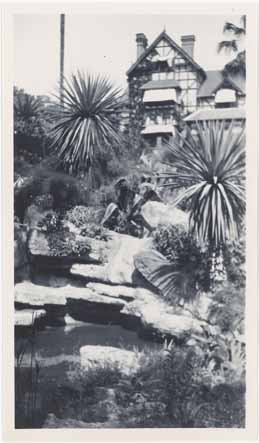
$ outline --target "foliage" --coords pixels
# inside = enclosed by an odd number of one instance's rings
[[[103,423],[117,416],[116,427],[135,428],[149,427],[188,428],[219,427],[239,428],[245,426],[245,354],[241,346],[236,342],[222,340],[217,342],[209,340],[200,344],[176,346],[173,344],[165,349],[157,350],[150,352],[142,351],[142,359],[139,369],[133,374],[124,375],[116,364],[105,364],[101,366],[84,369],[81,365],[73,364],[66,373],[67,378],[59,383],[52,384],[51,388],[46,389],[45,384],[41,386],[42,406],[45,411],[54,413],[58,418],[72,418],[89,423]]]
[[[162,256],[149,251],[144,258],[143,252],[138,259],[136,265],[138,270],[156,287],[160,290],[165,298],[173,304],[178,302],[183,298],[186,300],[193,298],[200,291],[208,291],[210,287],[210,278],[209,274],[210,264],[210,259],[208,250],[202,250],[193,236],[189,233],[180,225],[174,226],[159,226],[152,234],[154,247]],[[144,260],[144,266],[140,265]]]
[[[222,249],[223,259],[224,257],[224,263],[226,270],[228,281],[232,283],[235,287],[239,289],[241,288],[245,288],[246,282],[246,273],[245,269],[246,253],[245,248],[246,244],[245,239],[245,232],[241,232],[240,237],[233,242],[228,241]]]
[[[48,234],[48,244],[50,252],[50,255],[55,257],[60,256],[60,257],[65,256],[69,256],[82,257],[88,255],[91,250],[89,244],[85,241],[78,240],[75,235],[69,232],[63,233],[59,231],[54,231]]]
[[[97,239],[98,240],[104,240],[104,241],[108,240],[108,234],[106,229],[99,224],[93,223],[89,223],[80,231],[80,235],[88,237]]]
[[[237,288],[230,284],[231,283],[226,283],[222,288],[218,289],[215,293],[213,298],[214,302],[210,309],[209,320],[211,323],[216,324],[220,327],[223,333],[229,332],[233,334],[238,333],[243,335],[243,329],[245,313],[245,295],[244,288]]]
[[[54,122],[50,132],[52,139],[51,148],[57,150],[59,156],[65,166],[72,172],[84,171],[88,173],[105,151],[109,150],[112,145],[118,145],[119,141],[117,115],[116,111],[120,108],[121,100],[120,90],[114,89],[112,84],[105,78],[98,76],[95,78],[89,75],[86,77],[78,71],[77,75],[72,75],[71,80],[64,79],[63,96],[63,104],[58,103],[53,107],[52,118]]]
[[[216,247],[229,239],[238,237],[245,210],[245,164],[244,131],[243,127],[236,135],[233,131],[234,123],[232,122],[227,130],[224,121],[203,123],[196,122],[195,128],[196,134],[194,135],[189,128],[186,128],[186,135],[178,134],[178,138],[173,139],[167,147],[172,159],[173,172],[167,176],[171,182],[167,185],[173,189],[185,189],[176,199],[175,206],[182,201],[189,201],[191,206],[190,213],[190,229],[201,242],[208,242]]]
[[[206,354],[199,348],[195,347],[188,347],[179,349],[174,348],[171,352],[168,353],[167,363],[164,368],[164,378],[166,386],[166,390],[168,410],[169,415],[175,427],[240,427],[244,426],[245,415],[244,410],[245,393],[243,380],[239,380],[237,384],[231,383],[231,384],[216,378],[216,367],[214,367],[214,376],[212,380],[207,378],[207,368],[208,364],[205,359]]]
[[[56,213],[48,213],[40,223],[39,226],[48,234],[52,232],[60,231],[62,227],[62,221],[60,215]]]
[[[48,242],[50,256],[70,256],[81,257],[89,254],[91,248],[87,241],[78,238],[75,233],[69,231],[69,230],[64,224],[64,220],[62,214],[58,213],[49,213],[44,217],[38,225],[39,228],[46,233]]]
[[[26,93],[22,90],[14,87],[14,131],[15,153],[21,155],[25,156],[28,160],[33,161],[40,160],[45,153],[46,146],[48,141],[48,137],[47,135],[50,122],[48,111],[48,103],[45,98],[38,96],[34,96]]]
[[[245,78],[246,76],[246,53],[244,50],[242,51],[239,50],[240,43],[246,34],[246,16],[243,15],[240,20],[241,22],[241,26],[238,26],[232,23],[228,22],[225,23],[223,30],[224,33],[230,34],[234,38],[231,40],[225,40],[221,41],[218,45],[218,52],[224,50],[231,53],[232,52],[237,53],[236,57],[230,62],[225,65],[223,72],[226,75],[231,74],[235,76],[240,75]]]
[[[75,205],[87,203],[89,194],[89,191],[85,184],[80,180],[61,172],[57,171],[44,162],[35,167],[29,166],[24,172],[25,176],[22,177],[18,176],[14,188],[14,207],[15,213],[22,222],[27,208],[34,202],[37,197],[43,196],[49,194],[53,201],[53,209],[60,210],[67,210]]]
[[[40,371],[41,369],[36,354],[36,348],[37,336],[40,324],[34,311],[32,314],[32,323],[29,332],[24,336],[17,337],[15,344],[15,428],[23,428],[25,427],[34,428],[38,427],[39,423],[40,408],[39,407],[39,394],[38,390],[39,386]],[[29,358],[30,363],[28,367],[24,366],[24,361],[25,357]]]
[[[100,210],[90,206],[89,207],[83,206],[75,206],[68,211],[67,211],[64,217],[65,222],[66,220],[70,223],[71,223],[78,228],[87,228],[87,225],[92,224],[98,224],[100,221]]]

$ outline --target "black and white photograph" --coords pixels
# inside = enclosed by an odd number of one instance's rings
[[[57,429],[236,429],[245,430],[247,425],[247,337],[246,333],[247,263],[247,147],[246,143],[247,99],[247,36],[249,25],[246,13],[205,13],[151,14],[146,2],[146,14],[76,13],[71,12],[21,13],[13,14],[13,36],[12,123],[13,213],[11,222],[14,237],[13,268],[14,277],[13,318],[9,320],[13,328],[14,430]]]

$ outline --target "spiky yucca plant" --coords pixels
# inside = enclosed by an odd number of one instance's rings
[[[26,93],[15,90],[14,93],[14,118],[22,118],[25,120],[32,118],[36,118],[40,116],[44,111],[44,105],[43,101],[40,97],[36,97]]]
[[[245,211],[245,169],[244,126],[234,134],[234,121],[227,129],[225,121],[217,122],[195,122],[195,134],[187,127],[185,136],[179,133],[168,146],[171,159],[169,163],[176,169],[168,177],[171,183],[167,185],[173,188],[184,188],[175,201],[175,206],[184,200],[189,202],[190,208],[190,228],[202,243],[208,243],[214,247],[218,247],[230,238],[235,238],[238,234]]]
[[[86,75],[79,72],[75,75],[72,75],[70,80],[64,79],[62,99],[62,103],[57,103],[52,112],[53,124],[50,134],[53,140],[51,147],[55,149],[63,163],[72,172],[84,171],[89,172],[97,157],[101,155],[106,149],[119,144],[118,125],[118,120],[117,113],[121,104],[121,94],[119,89],[115,89],[111,83],[105,77]]]

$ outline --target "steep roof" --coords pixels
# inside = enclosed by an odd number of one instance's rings
[[[176,80],[170,79],[167,79],[163,80],[153,80],[149,81],[139,88],[142,89],[146,90],[155,89],[159,89],[176,88],[181,89],[180,85],[179,84]]]
[[[223,77],[222,71],[218,70],[213,70],[211,71],[206,71],[206,78],[200,87],[197,96],[199,98],[203,98],[212,96],[220,86],[224,84],[225,81],[228,81],[230,85],[240,93],[245,94],[245,81],[240,77],[233,78],[229,76],[226,78]]]
[[[162,39],[164,39],[176,50],[186,59],[193,65],[195,69],[201,72],[205,75],[205,73],[201,66],[197,64],[194,60],[187,52],[171,39],[171,37],[165,32],[167,31],[162,31],[159,36],[155,39],[153,43],[149,46],[146,49],[138,58],[136,62],[129,68],[126,74],[128,75],[132,73],[135,69],[150,53]]]
[[[194,112],[183,120],[187,121],[186,122],[196,121],[219,120],[234,120],[239,119],[244,120],[246,117],[245,109],[243,108],[217,108],[213,109],[201,109]]]

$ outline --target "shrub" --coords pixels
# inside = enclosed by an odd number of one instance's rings
[[[227,351],[222,358],[217,360],[217,365],[211,365],[216,359],[215,345],[211,351],[211,345],[208,341],[201,346],[173,346],[165,351],[156,351],[143,355],[143,360],[138,371],[130,375],[124,375],[116,365],[108,365],[86,369],[74,364],[67,373],[67,380],[49,390],[44,390],[45,400],[45,409],[54,413],[61,418],[73,418],[87,422],[104,422],[112,416],[118,416],[118,427],[151,427],[196,428],[245,427],[245,391],[243,361],[240,369],[233,358],[233,347],[231,360]],[[232,359],[232,365],[229,374],[222,370],[222,377],[217,376],[219,371],[231,363]],[[112,398],[107,399],[108,389],[113,393]]]
[[[76,226],[78,228],[84,228],[90,231],[90,230],[87,226],[87,225],[92,224],[96,224],[100,223],[102,215],[102,210],[92,207],[80,206],[76,206],[66,212],[65,217],[64,215],[64,220],[69,222]]]
[[[117,401],[121,408],[121,419],[126,427],[177,427],[181,428],[196,427],[243,427],[245,418],[245,388],[243,374],[233,377],[218,377],[218,366],[210,368],[212,357],[209,352],[207,344],[204,350],[197,346],[190,346],[172,347],[161,359],[161,353],[153,354],[134,376],[122,379],[118,384]],[[222,366],[228,362],[228,356],[226,361],[222,361]]]
[[[159,226],[153,233],[154,248],[165,257],[172,266],[167,268],[168,278],[170,281],[170,274],[174,275],[174,292],[178,293],[178,297],[182,297],[186,299],[194,297],[199,290],[204,291],[208,291],[210,287],[210,276],[209,272],[210,266],[210,255],[208,250],[203,250],[198,244],[191,234],[187,232],[181,225],[174,226]],[[170,296],[174,302],[177,294],[173,293]]]
[[[108,236],[107,229],[106,229],[102,226],[99,224],[93,223],[89,223],[80,231],[80,235],[88,237],[97,239],[98,240],[104,240],[104,241],[108,240]]]
[[[89,192],[85,184],[81,181],[64,173],[53,170],[51,166],[45,165],[46,161],[44,164],[26,169],[26,177],[20,177],[21,184],[15,186],[14,193],[14,205],[15,213],[22,221],[27,207],[34,203],[35,198],[46,194],[50,194],[53,201],[53,209],[61,211],[69,209],[75,205],[87,203]]]
[[[232,284],[226,283],[225,285],[216,291],[213,298],[214,302],[210,309],[209,320],[215,324],[219,325],[223,333],[230,332],[232,333],[237,332],[243,334],[243,328],[245,313],[245,292],[243,287],[237,288]]]
[[[91,248],[87,241],[79,239],[76,237],[75,233],[69,231],[69,230],[64,224],[62,215],[57,213],[48,213],[44,218],[38,225],[42,230],[46,232],[50,254],[50,255],[55,256],[71,256],[80,257],[88,254],[91,250]]]
[[[245,269],[246,253],[245,248],[246,250],[245,237],[245,232],[243,232],[238,239],[233,242],[228,241],[223,248],[223,253],[224,263],[228,279],[235,287],[240,288],[244,288],[246,283],[246,273]]]

